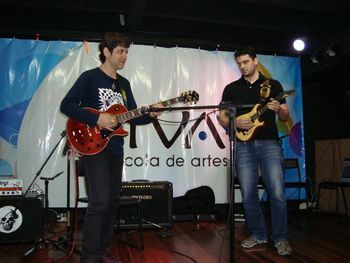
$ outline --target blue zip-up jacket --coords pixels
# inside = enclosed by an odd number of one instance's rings
[[[137,109],[137,105],[133,96],[129,81],[125,78],[118,74],[119,81],[112,78],[107,75],[98,67],[82,73],[62,101],[60,108],[61,112],[68,116],[68,117],[89,125],[90,126],[96,126],[99,115],[88,111],[84,109],[86,107],[93,108],[100,111],[106,111],[111,105],[118,104],[122,104],[129,110]],[[123,148],[124,141],[123,137],[113,136],[105,149],[109,150],[118,155],[122,155],[124,153]],[[138,125],[151,123],[154,120],[147,115],[144,115],[129,121],[133,124]],[[120,82],[125,93],[126,100],[123,99],[121,88],[118,83]]]

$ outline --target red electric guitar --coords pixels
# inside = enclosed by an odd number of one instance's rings
[[[70,148],[76,153],[84,155],[93,155],[99,153],[105,148],[109,141],[114,136],[127,136],[128,132],[123,129],[123,124],[128,121],[143,115],[147,112],[148,106],[145,106],[129,111],[121,104],[115,104],[105,111],[104,112],[112,114],[116,117],[118,124],[113,132],[101,128],[97,126],[91,127],[86,124],[73,119],[69,118],[67,122],[67,135]],[[193,91],[182,92],[179,97],[178,97],[156,103],[149,106],[150,108],[156,104],[160,104],[166,106],[181,102],[192,102],[196,103],[199,99],[198,92]],[[92,108],[84,108],[93,113],[100,114],[102,112]]]

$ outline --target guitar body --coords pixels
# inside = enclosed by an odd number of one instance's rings
[[[123,137],[128,135],[128,132],[123,129],[122,126],[117,126],[113,132],[111,132],[105,129],[101,129],[97,126],[91,127],[84,123],[74,120],[70,118],[67,122],[67,134],[69,145],[74,152],[85,155],[92,155],[96,154],[100,152],[105,148],[112,136],[119,136]],[[116,104],[111,106],[108,110],[104,111],[104,113],[111,113],[109,114],[118,115],[127,112],[127,110],[122,104]],[[90,112],[97,114],[103,113],[95,109],[91,108],[84,108]]]
[[[247,141],[251,138],[255,131],[257,127],[261,126],[265,123],[264,122],[260,122],[258,118],[257,118],[254,120],[253,116],[258,112],[258,108],[260,105],[261,104],[256,104],[250,112],[239,116],[238,118],[237,116],[237,120],[241,119],[245,119],[249,118],[252,120],[253,124],[253,126],[249,129],[248,130],[238,129],[236,131],[236,136],[239,140],[243,141]]]

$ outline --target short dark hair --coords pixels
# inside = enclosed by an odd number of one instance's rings
[[[127,36],[116,32],[106,32],[104,36],[99,45],[99,50],[100,52],[99,57],[101,62],[104,63],[106,59],[106,58],[103,53],[103,50],[106,46],[111,53],[115,47],[120,46],[128,48],[130,47],[131,42]]]
[[[247,47],[240,48],[235,52],[234,57],[236,58],[243,55],[248,55],[253,59],[257,58],[256,57],[256,53],[253,47],[249,46],[245,46]]]

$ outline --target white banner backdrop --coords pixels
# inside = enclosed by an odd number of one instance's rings
[[[153,181],[169,181],[173,183],[174,196],[184,195],[187,190],[203,185],[208,185],[214,190],[217,204],[227,202],[228,168],[228,145],[226,133],[219,125],[215,114],[210,114],[213,110],[193,110],[186,110],[166,112],[160,116],[159,124],[163,133],[162,141],[154,125],[137,126],[135,136],[127,136],[125,142],[125,166],[123,180],[128,181],[138,179],[145,179]],[[215,105],[219,103],[223,89],[226,84],[240,76],[232,66],[232,53],[224,52],[219,53],[182,48],[166,48],[134,45],[130,48],[128,60],[125,67],[120,73],[129,79],[138,105],[147,104],[179,96],[182,91],[195,90],[201,96],[196,106]],[[46,77],[33,97],[24,117],[19,134],[17,157],[18,177],[24,179],[24,185],[28,186],[42,164],[61,137],[61,132],[65,129],[66,117],[59,112],[59,106],[62,99],[79,75],[85,70],[99,65],[98,57],[97,44],[91,42],[88,47],[84,46],[76,50],[59,63]],[[66,176],[60,176],[49,184],[49,198],[51,207],[61,207],[66,205]],[[52,156],[43,170],[41,176],[51,177],[62,171],[66,172],[66,158],[62,154],[65,142],[65,138]],[[176,134],[183,120],[187,122],[180,134]],[[204,114],[204,118],[197,124],[197,128],[193,129],[196,119]],[[134,149],[130,147],[131,140],[137,145]],[[162,120],[171,121],[175,123],[162,122]],[[70,199],[74,200],[73,190]],[[43,185],[39,179],[36,183]],[[174,106],[186,106],[179,104]]]
[[[37,175],[41,175],[34,181],[34,188],[44,190],[44,182],[40,177],[54,178],[58,173],[63,172],[59,177],[49,181],[49,195],[50,207],[65,207],[67,192],[67,158],[63,154],[66,138],[61,136],[64,130],[67,119],[59,110],[61,100],[82,72],[99,65],[98,54],[98,43],[4,39],[0,39],[0,56],[2,63],[0,69],[0,128],[0,179],[14,177],[23,179],[25,191]],[[173,185],[174,196],[184,195],[187,190],[204,185],[211,187],[215,192],[216,203],[227,203],[229,192],[229,143],[225,131],[218,123],[214,109],[191,109],[182,104],[173,105],[173,110],[162,114],[154,124],[134,127],[124,127],[131,133],[125,139],[125,162],[123,180],[128,181],[139,179],[154,181],[170,181]],[[195,106],[216,106],[220,101],[223,89],[230,82],[241,76],[234,62],[232,52],[212,51],[184,48],[165,48],[150,46],[134,45],[130,47],[129,57],[125,67],[120,73],[129,79],[138,105],[149,104],[179,96],[182,92],[195,91],[199,94],[199,101]],[[286,158],[298,158],[300,162],[302,181],[305,181],[305,172],[300,65],[299,58],[259,55],[263,73],[280,81],[285,89],[296,89],[297,95],[287,99],[291,112],[291,119],[286,123],[278,123],[282,144]],[[73,171],[71,171],[71,180],[70,203],[74,203],[74,190]],[[288,199],[299,195],[297,189],[287,189],[286,194]],[[286,180],[295,181],[295,175],[287,176]],[[236,192],[236,201],[240,201],[240,193]],[[52,152],[52,154],[45,166],[40,169]],[[180,111],[174,107],[186,107]]]

